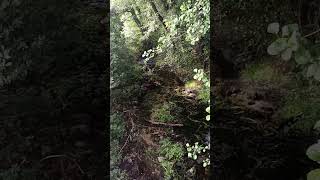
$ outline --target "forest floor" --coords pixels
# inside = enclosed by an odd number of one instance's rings
[[[148,179],[152,180],[161,179],[165,176],[165,171],[160,160],[165,158],[160,154],[161,146],[162,139],[168,139],[175,144],[179,144],[183,146],[187,143],[195,139],[194,135],[205,136],[207,129],[198,123],[197,119],[204,119],[206,114],[204,113],[205,105],[200,103],[193,97],[183,93],[185,89],[184,84],[180,84],[175,81],[176,75],[168,70],[155,70],[153,75],[146,76],[141,84],[142,93],[138,100],[124,108],[126,120],[126,134],[123,141],[121,152],[123,155],[123,160],[120,167],[127,172],[129,179]],[[204,179],[208,178],[208,172],[205,172],[201,164],[195,165],[193,161],[184,156],[172,169],[172,173],[179,172],[174,176],[189,180],[193,175],[199,179]],[[176,104],[177,108],[175,120],[168,122],[160,122],[153,119],[152,115],[152,108],[155,104],[169,102]],[[184,174],[195,166],[196,170],[193,174]]]

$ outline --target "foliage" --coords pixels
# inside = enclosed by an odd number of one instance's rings
[[[151,118],[157,121],[164,122],[169,122],[174,120],[176,118],[171,114],[171,110],[176,106],[174,103],[170,102],[166,102],[161,105],[155,106],[152,110]]]
[[[312,128],[315,123],[320,117],[318,108],[320,104],[319,93],[320,92],[316,90],[320,87],[316,85],[305,87],[299,85],[289,91],[287,95],[284,99],[279,110],[280,118],[286,120],[294,119],[298,118],[298,121],[289,129],[293,129],[301,131],[303,133],[309,134],[311,132]]]
[[[183,3],[180,7],[181,12],[181,16],[179,17],[180,23],[187,27],[186,32],[187,32],[186,36],[186,40],[192,44],[193,45],[197,42],[207,34],[210,28],[210,1],[206,0],[199,0],[195,1],[187,0],[189,1]]]
[[[3,180],[18,180],[22,179],[27,180],[32,180],[36,179],[34,170],[27,169],[23,169],[16,165],[5,171],[0,171],[0,179]]]
[[[316,169],[311,171],[307,174],[307,180],[318,180],[320,177],[320,169]]]
[[[209,94],[210,92],[210,81],[209,79],[205,74],[203,69],[194,69],[195,74],[196,73],[193,78],[197,80],[202,82],[204,85],[205,90],[204,91]],[[206,116],[206,120],[208,121],[210,120],[210,106],[206,108],[206,112],[209,113],[209,115]],[[210,100],[209,98],[207,102],[210,104]],[[208,97],[208,96],[209,95],[205,96]]]
[[[181,74],[186,75],[181,77],[187,79],[192,78],[192,69],[201,67],[203,62],[208,59],[209,53],[209,31],[210,25],[209,16],[210,4],[208,0],[168,1],[152,0],[148,1],[144,0],[112,0],[111,6],[111,97],[119,99],[117,95],[122,93],[130,97],[119,102],[124,104],[140,95],[137,92],[139,88],[139,80],[141,80],[142,71],[138,64],[148,67],[148,65],[155,65],[157,70],[163,68],[168,68],[180,77]],[[177,178],[178,174],[175,169],[178,161],[181,161],[185,152],[183,146],[168,139],[165,139],[160,142],[160,147],[157,153],[161,156],[158,159],[163,168],[166,179]],[[161,100],[161,104],[157,104],[152,107],[150,116],[152,120],[167,123],[175,120],[179,111],[175,103],[169,102],[165,100]],[[197,98],[206,103],[210,102],[210,84],[209,79],[203,70],[199,70],[196,80],[200,88],[200,92]],[[115,165],[121,157],[117,152],[119,149],[114,148],[112,156],[114,156],[113,161]],[[112,128],[119,132],[114,135],[120,138],[116,134],[121,134],[121,127],[119,130],[116,126]],[[113,141],[113,146],[117,147],[119,143]],[[209,106],[205,111],[210,114]],[[160,72],[158,71],[148,71],[148,73]],[[204,160],[206,165],[210,162]],[[205,119],[210,120],[210,115]]]
[[[132,84],[134,82],[138,80],[141,75],[141,69],[135,64],[133,60],[133,56],[130,55],[130,51],[125,45],[125,41],[123,36],[120,32],[121,28],[121,22],[120,22],[118,17],[116,16],[112,16],[110,28],[111,36],[110,46],[111,46],[111,59],[111,70],[110,74],[111,82],[111,88],[115,88],[119,87],[128,86]]]
[[[193,160],[197,160],[199,156],[206,152],[206,151],[210,149],[210,144],[206,146],[202,145],[198,145],[200,144],[197,142],[193,145],[191,147],[189,143],[186,144],[186,145],[188,153],[188,158],[192,158]],[[209,165],[210,165],[210,159],[208,158],[203,158],[202,163],[203,163],[203,167],[205,167]]]
[[[110,171],[110,179],[125,180],[129,179],[127,174],[119,169],[117,168]]]
[[[160,144],[161,146],[159,150],[160,155],[164,156],[166,159],[176,161],[180,160],[183,156],[184,153],[183,148],[181,144],[176,144],[172,142],[168,139],[164,139],[160,141]]]
[[[21,5],[22,2],[19,0],[14,1],[10,0],[3,0],[1,4],[0,11],[0,18],[2,22],[0,28],[0,87],[4,85],[9,84],[15,80],[23,78],[27,75],[27,71],[30,65],[30,57],[25,52],[30,48],[36,47],[40,45],[36,41],[32,44],[28,45],[28,39],[21,36],[17,37],[16,33],[22,30],[20,29],[24,27],[24,21],[23,23],[24,15],[22,12]],[[17,57],[18,54],[21,57]]]
[[[143,59],[144,57],[144,62],[146,63],[153,58],[154,58],[155,54],[155,50],[154,49],[150,49],[146,51],[145,50],[142,56]]]
[[[320,163],[320,141],[317,143],[312,145],[307,149],[306,154],[309,158],[310,159],[319,163]],[[316,169],[311,171],[307,174],[307,179],[310,180],[316,180],[320,178],[320,169]]]
[[[199,66],[196,61],[195,57],[190,53],[196,43],[199,43],[201,39],[208,36],[208,31],[210,27],[209,14],[209,1],[205,0],[197,1],[191,1],[183,2],[179,9],[179,12],[167,17],[166,17],[165,21],[168,31],[161,36],[158,41],[157,52],[160,54],[165,54],[164,61],[161,62],[164,64],[168,64],[172,66],[176,66],[186,68],[195,67]],[[209,38],[205,38],[206,43],[208,43]]]
[[[268,27],[268,32],[276,35],[277,39],[271,44],[269,46],[267,50],[270,55],[280,55],[283,60],[288,61],[293,57],[298,66],[302,68],[306,77],[313,78],[319,81],[320,79],[320,67],[319,63],[320,59],[319,49],[318,45],[313,45],[304,37],[300,33],[298,24],[289,24],[282,27],[280,36],[280,27],[279,23],[271,23]]]
[[[161,165],[164,169],[165,179],[167,179],[176,178],[177,174],[175,171],[174,166],[178,161],[180,161],[184,154],[185,153],[183,148],[181,144],[177,144],[173,142],[168,139],[164,139],[160,141],[160,148],[158,152],[161,157],[159,160]]]
[[[123,136],[125,129],[124,124],[124,120],[122,115],[117,113],[115,113],[111,115],[110,120],[110,155],[110,175],[111,179],[127,179],[127,177],[126,173],[122,171],[119,167],[119,165],[121,158],[119,143]]]
[[[124,119],[122,115],[117,113],[115,113],[111,115],[110,120],[110,129],[111,129],[110,133],[111,139],[118,139],[122,138],[123,135],[125,130],[124,127]]]

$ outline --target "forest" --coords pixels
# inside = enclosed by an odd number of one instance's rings
[[[103,179],[120,180],[200,180],[204,179],[225,180],[320,180],[320,45],[320,0],[109,0],[0,0],[0,180],[99,180]]]
[[[212,157],[211,162],[214,166],[213,175],[216,179],[272,180],[282,179],[303,180],[313,180],[320,179],[319,169],[319,145],[317,141],[319,137],[319,117],[320,113],[319,80],[320,75],[319,62],[320,58],[319,40],[320,36],[319,32],[320,26],[319,15],[320,1],[314,0],[286,0],[282,1],[270,0],[252,1],[254,0],[242,1],[233,0],[229,1],[213,1],[211,39],[213,55],[212,72],[212,93],[215,100],[214,107],[212,137]]]
[[[110,88],[111,92],[110,145],[110,179],[207,179],[240,180],[320,180],[319,162],[320,145],[318,141],[320,127],[320,93],[319,89],[320,73],[320,18],[320,1],[314,0],[246,0],[218,0],[210,2],[206,0],[112,0],[110,6],[110,45],[111,51]],[[213,111],[212,118],[209,111]]]
[[[110,179],[177,179],[204,178],[209,177],[210,155],[210,73],[209,65],[210,41],[210,4],[208,0],[190,1],[142,0],[111,0],[110,5],[110,54],[111,58],[110,73],[111,112],[110,117]]]

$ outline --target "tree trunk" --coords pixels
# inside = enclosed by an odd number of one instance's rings
[[[168,30],[164,22],[164,19],[163,18],[156,7],[156,6],[153,0],[149,0],[149,2],[158,19],[162,24],[166,31],[168,31]]]
[[[132,17],[135,22],[140,29],[142,34],[144,34],[144,30],[142,24],[137,15],[135,10],[132,8],[128,11],[132,14]]]

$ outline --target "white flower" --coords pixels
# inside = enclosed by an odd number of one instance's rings
[[[207,165],[207,163],[205,161],[203,164],[203,167],[206,167]]]
[[[196,160],[197,159],[197,155],[195,155],[197,154],[193,155],[193,159]]]

